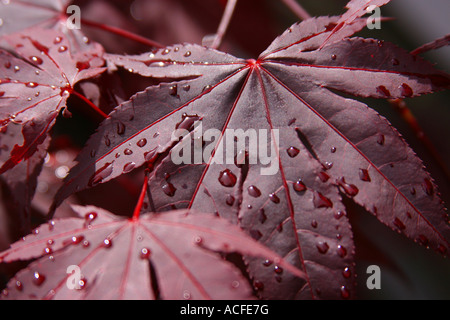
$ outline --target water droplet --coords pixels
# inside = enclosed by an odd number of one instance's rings
[[[130,163],[125,164],[123,168],[123,172],[126,173],[131,172],[136,166],[137,165],[133,162],[128,162]]]
[[[43,60],[39,57],[35,56],[31,56],[33,57],[30,57],[30,59],[33,63],[37,65],[41,65],[43,62]]]
[[[37,286],[41,286],[44,282],[46,278],[45,276],[37,271],[35,271],[33,275],[33,277],[32,282]]]
[[[340,290],[341,292],[341,297],[344,299],[348,299],[350,296],[350,292],[345,286],[341,286]]]
[[[167,48],[162,51],[162,55],[166,55],[170,53],[171,50]]]
[[[338,255],[342,258],[346,256],[347,252],[346,248],[344,246],[340,245],[338,245],[337,252]]]
[[[259,280],[255,280],[257,281],[254,281],[253,286],[254,284],[254,289],[258,291],[262,291],[264,288],[264,283]]]
[[[109,147],[111,145],[111,141],[108,135],[104,136],[104,142],[107,147]]]
[[[77,71],[82,71],[90,68],[90,63],[88,62],[77,62],[76,67],[79,70]]]
[[[261,195],[261,191],[255,186],[251,185],[252,186],[248,187],[248,192],[250,196],[255,197],[255,198],[260,196]]]
[[[331,153],[335,153],[337,150],[337,148],[335,147],[331,147],[330,151]]]
[[[277,225],[276,229],[280,234],[283,230],[283,223],[281,223]]]
[[[133,151],[129,149],[125,149],[124,152],[125,155],[129,155],[133,154]]]
[[[225,187],[234,187],[237,181],[237,179],[235,175],[228,169],[224,170],[225,171],[220,172],[219,179],[218,179],[222,186],[223,185]]]
[[[273,261],[266,259],[268,260],[263,261],[263,266],[268,267],[271,265],[272,265]]]
[[[84,236],[80,235],[81,236],[74,236],[70,239],[71,243],[71,244],[76,245],[77,245],[83,241],[84,240]]]
[[[329,208],[333,207],[333,204],[330,199],[329,199],[323,195],[319,192],[315,192],[314,194],[313,201],[315,207],[318,208]]]
[[[187,92],[190,90],[191,86],[189,85],[185,85],[184,87],[183,85],[183,89],[186,93]]]
[[[4,63],[4,67],[7,69],[10,69],[11,68],[11,64],[9,61]]]
[[[396,217],[393,222],[393,223],[398,229],[403,230],[406,228],[404,224],[400,219]]]
[[[94,221],[97,217],[98,216],[96,212],[88,212],[90,213],[86,213],[84,218],[87,223],[90,223]]]
[[[250,233],[250,235],[253,239],[257,241],[262,237],[262,233],[258,230],[251,229],[249,233]]]
[[[259,221],[260,223],[264,223],[267,219],[267,215],[265,213],[264,209],[260,209],[259,212]]]
[[[163,191],[167,196],[172,197],[174,196],[177,189],[175,188],[173,184],[169,182],[165,182],[161,187]]]
[[[182,120],[174,127],[177,129],[179,129],[190,130],[196,121],[200,119],[198,115],[189,115],[185,113],[185,114],[182,115]]]
[[[14,69],[15,72],[19,72],[20,71],[20,67],[19,66],[15,66]]]
[[[337,184],[344,189],[344,191],[348,196],[352,197],[356,196],[359,192],[359,190],[355,185],[346,183],[345,179],[346,178],[342,177],[336,181]]]
[[[410,190],[411,195],[415,195],[416,193],[416,189],[413,187],[411,187]]]
[[[67,46],[61,46],[58,48],[58,52],[62,53],[67,51],[68,47],[67,49]]]
[[[82,245],[84,248],[88,248],[90,246],[90,242],[88,240],[84,240]]]
[[[384,43],[384,41],[382,40],[378,40],[377,43],[378,47],[382,47]]]
[[[424,246],[428,246],[429,241],[427,237],[423,235],[419,235],[416,240],[422,245]]]
[[[18,291],[23,291],[23,284],[21,283],[22,282],[17,280],[15,283],[15,286]]]
[[[104,248],[111,248],[112,246],[112,240],[107,238],[105,240],[104,238],[103,244],[102,244]]]
[[[385,141],[385,136],[383,134],[379,134],[377,137],[377,143],[380,145],[384,145]]]
[[[272,202],[277,204],[280,203],[280,199],[279,198],[276,194],[272,193],[269,196],[269,198]]]
[[[328,162],[327,160],[324,165],[327,170],[331,169],[333,166],[333,162]]]
[[[63,38],[58,36],[54,39],[53,43],[56,44],[58,44],[62,42]]]
[[[233,206],[234,202],[235,202],[235,198],[231,195],[227,195],[226,202],[227,205],[232,206]]]
[[[389,90],[384,86],[379,86],[376,88],[376,92],[383,96],[387,98],[391,96],[391,94]]]
[[[432,196],[434,192],[434,188],[432,183],[430,179],[426,178],[423,180],[422,187],[423,189],[427,195]]]
[[[147,260],[151,255],[151,251],[147,248],[143,248],[140,252],[140,256],[139,254],[140,259]]]
[[[371,180],[370,176],[369,175],[368,170],[364,169],[360,169],[359,172],[359,178],[363,181],[370,182]]]
[[[193,240],[194,244],[198,245],[202,245],[203,243],[203,238],[200,236],[195,236]]]
[[[78,282],[78,288],[79,290],[83,290],[86,286],[87,284],[87,280],[85,278],[81,278]]]
[[[329,244],[328,246],[327,242],[322,242],[322,241],[318,243],[317,242],[316,246],[319,252],[319,253],[324,254],[329,251]]]
[[[191,52],[189,51],[187,51],[184,55],[184,57],[188,57],[191,56]]]
[[[291,146],[287,151],[288,155],[292,158],[296,157],[299,154],[300,150],[298,148],[294,147]]]
[[[44,247],[43,253],[49,255],[47,254],[52,254],[53,252],[52,248],[48,247],[46,247],[45,249]]]
[[[294,190],[298,192],[303,192],[307,189],[306,185],[301,181],[303,180],[299,180],[295,182],[293,186]]]
[[[312,220],[311,225],[313,228],[317,228],[318,224],[319,223],[315,220]]]
[[[399,87],[401,90],[401,95],[405,97],[411,97],[413,95],[413,91],[411,87],[405,83],[404,83]]]
[[[334,54],[332,54],[331,57],[332,60],[336,60],[337,58],[338,57]]]

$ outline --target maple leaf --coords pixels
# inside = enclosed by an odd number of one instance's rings
[[[354,276],[352,235],[341,200],[341,193],[364,207],[386,225],[412,239],[443,253],[448,252],[450,233],[447,217],[435,186],[420,160],[388,121],[361,102],[339,96],[334,90],[363,97],[386,98],[406,98],[428,93],[450,87],[450,77],[427,62],[389,43],[372,39],[347,38],[362,27],[358,18],[349,24],[351,28],[334,29],[340,17],[321,17],[307,20],[290,28],[270,45],[257,60],[244,60],[213,50],[190,44],[177,45],[138,56],[109,56],[110,62],[146,76],[189,79],[150,87],[119,106],[101,125],[78,158],[79,163],[69,174],[55,201],[55,207],[66,197],[78,190],[107,181],[147,163],[156,164],[150,182],[153,205],[157,211],[187,207],[203,212],[215,212],[240,225],[251,235],[287,259],[306,273],[306,279],[283,279],[282,272],[267,261],[248,259],[250,275],[266,287],[258,293],[264,298],[310,298],[351,297]],[[275,147],[275,161],[279,169],[274,175],[260,175],[263,163],[242,165],[228,164],[216,152],[226,143],[224,134],[227,129],[262,129],[279,131],[279,142],[270,136],[266,148]],[[198,164],[175,165],[171,157],[181,146],[190,144],[195,136],[196,122],[201,124],[203,130],[216,129],[224,135],[206,147],[208,157]],[[193,131],[180,139],[172,134],[179,128]],[[334,40],[318,50],[332,34]]]
[[[9,282],[7,298],[15,299],[28,298],[51,299],[211,299],[252,299],[252,288],[239,270],[218,254],[235,252],[275,260],[280,267],[290,271],[299,276],[303,276],[302,272],[287,263],[277,255],[249,237],[235,226],[231,225],[225,220],[214,216],[188,212],[184,210],[160,214],[147,214],[135,219],[128,219],[114,215],[102,209],[90,206],[86,207],[74,206],[74,210],[79,214],[80,218],[70,218],[54,220],[37,228],[34,233],[11,245],[10,249],[0,254],[0,261],[7,262],[39,258],[21,271]],[[67,272],[69,266],[77,266],[81,271],[80,277],[75,283]],[[77,291],[67,286],[69,282],[79,287]]]
[[[20,236],[29,233],[31,230],[31,203],[35,193],[38,177],[41,171],[50,141],[48,138],[43,144],[39,145],[36,152],[29,158],[3,174],[0,177],[3,183],[2,185],[4,194],[6,194],[9,200],[6,205],[10,205],[10,210],[15,213],[13,219],[17,224],[18,233]],[[8,133],[13,135],[13,140],[15,133],[10,129]],[[18,125],[13,128],[19,131]]]
[[[10,152],[9,157],[5,157],[6,153],[2,153],[3,162],[0,173],[3,173],[34,154],[38,146],[45,141],[60,111],[66,108],[66,102],[77,82],[96,76],[105,70],[102,66],[104,62],[102,58],[103,51],[100,45],[95,43],[85,43],[86,50],[74,55],[70,53],[68,41],[60,33],[53,30],[35,29],[22,34],[2,37],[7,44],[8,48],[14,48],[14,54],[4,50],[0,50],[0,108],[1,130],[4,134],[13,126],[20,125],[22,129],[22,137],[1,137],[2,143],[8,145]],[[12,128],[14,132],[19,131]]]

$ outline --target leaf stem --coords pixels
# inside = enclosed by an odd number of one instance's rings
[[[164,48],[165,46],[155,41],[123,29],[116,27],[84,19],[81,19],[82,24],[100,29],[132,40],[150,47]]]
[[[136,207],[135,207],[133,215],[132,220],[138,220],[140,215],[141,210],[144,202],[145,196],[146,198],[148,185],[149,175],[147,171],[145,174],[144,182],[142,188]]]
[[[392,99],[388,101],[400,115],[413,131],[418,139],[419,139],[443,171],[447,179],[450,181],[450,171],[446,164],[433,144],[419,124],[416,118],[406,104],[404,100],[400,99]]]
[[[234,12],[234,10],[236,6],[237,0],[228,0],[226,6],[225,10],[224,12],[216,34],[212,44],[210,48],[217,49],[218,49],[222,42],[224,36],[227,30]]]
[[[311,15],[295,0],[281,0],[290,10],[302,20],[305,20],[311,18]]]
[[[72,90],[71,93],[83,100],[85,102],[94,110],[105,119],[109,118],[110,117],[106,114],[98,107],[83,95],[79,93],[74,90]]]

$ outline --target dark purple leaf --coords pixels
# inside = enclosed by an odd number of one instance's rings
[[[86,51],[74,55],[70,53],[68,41],[61,33],[51,30],[36,29],[23,34],[11,36],[6,36],[2,39],[7,42],[10,47],[14,48],[14,54],[3,50],[0,51],[0,106],[1,132],[6,133],[10,127],[18,124],[22,126],[22,134],[9,137],[7,143],[3,137],[2,142],[11,146],[9,159],[5,161],[0,170],[1,174],[12,168],[23,160],[32,156],[36,151],[39,145],[45,141],[60,111],[66,108],[66,102],[73,90],[74,85],[79,81],[93,77],[104,71],[102,55],[103,51],[100,45],[92,43],[86,45]]]
[[[0,261],[7,262],[39,258],[21,271],[9,282],[7,299],[157,299],[252,299],[251,287],[239,270],[217,254],[234,252],[276,261],[280,267],[299,276],[303,276],[302,272],[287,263],[277,255],[249,237],[238,228],[217,217],[184,211],[178,211],[162,214],[147,214],[138,219],[124,219],[96,207],[73,207],[80,217],[54,220],[37,228],[34,233],[13,244],[10,249],[0,254]],[[75,282],[68,270],[70,266],[77,266],[82,274]],[[79,287],[71,288],[66,283],[72,283]]]
[[[363,206],[389,227],[442,253],[448,251],[450,235],[447,216],[435,186],[422,163],[388,121],[361,102],[342,97],[329,88],[359,96],[380,98],[408,97],[440,90],[449,86],[449,76],[435,69],[428,63],[390,44],[370,39],[346,38],[361,28],[360,20],[354,18],[352,27],[332,32],[336,18],[309,19],[294,26],[277,39],[257,60],[243,60],[212,50],[191,45],[178,45],[143,55],[130,57],[110,56],[110,62],[146,76],[184,79],[149,87],[118,107],[91,138],[56,199],[55,206],[75,191],[107,181],[144,164],[155,166],[150,182],[153,205],[158,212],[179,208],[191,208],[204,212],[213,212],[243,227],[253,237],[266,244],[306,273],[306,279],[291,279],[272,263],[248,259],[249,269],[262,298],[351,298],[353,293],[353,246],[349,224],[340,197],[340,193]],[[267,163],[224,163],[218,151],[226,142],[226,129],[243,130],[261,130],[257,136],[267,138],[265,146],[270,152],[272,146],[276,171],[266,176],[260,171],[269,169]],[[224,135],[206,144],[202,150],[207,158],[178,166],[172,160],[172,155],[180,153],[180,148],[200,144],[194,140],[211,128]],[[230,159],[255,155],[247,142],[243,147],[234,146]],[[181,128],[188,130],[189,134],[181,137],[172,133]],[[319,50],[322,43],[332,35],[334,40]],[[279,140],[275,140],[270,130],[278,130]]]

